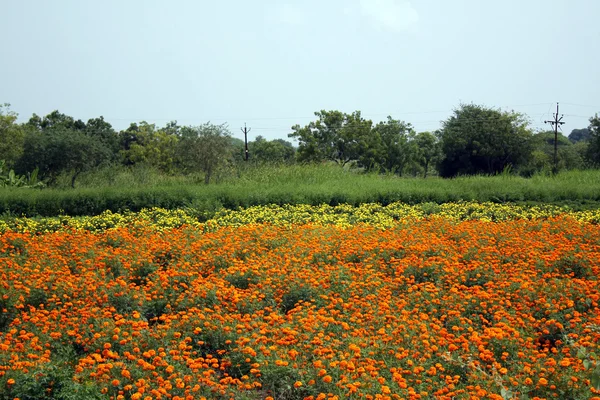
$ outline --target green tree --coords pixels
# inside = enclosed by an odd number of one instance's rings
[[[423,177],[426,178],[432,165],[434,165],[439,159],[441,155],[441,149],[437,136],[430,132],[421,132],[412,136],[411,140],[414,145],[412,155],[414,161],[418,163],[423,170]]]
[[[586,142],[590,140],[591,134],[590,130],[588,128],[584,128],[582,129],[573,129],[569,135],[568,137],[571,142],[576,143],[582,141],[586,141]]]
[[[209,184],[211,179],[218,170],[228,164],[232,159],[232,147],[231,134],[225,124],[217,125],[208,123],[195,127],[185,127],[181,128],[181,137],[179,141],[177,153],[179,157],[179,164],[184,172],[193,172],[199,170],[203,172],[205,184]]]
[[[84,132],[87,135],[98,139],[107,147],[111,154],[111,161],[116,161],[118,157],[119,147],[119,136],[110,123],[106,122],[102,116],[101,117],[89,119],[85,125]]]
[[[359,165],[368,171],[375,170],[380,172],[391,173],[401,175],[406,167],[409,163],[411,155],[409,141],[409,135],[412,131],[412,126],[404,121],[396,120],[389,116],[386,121],[380,122],[372,128],[371,132],[366,132],[360,137],[359,158]]]
[[[295,149],[291,143],[282,139],[268,140],[259,135],[255,139],[255,140],[248,143],[250,159],[256,162],[263,163],[288,163],[294,161]]]
[[[590,163],[599,167],[600,163],[600,118],[597,114],[590,119],[590,123],[589,127],[590,135],[589,147],[588,147],[586,156]]]
[[[156,167],[164,172],[173,173],[174,171],[179,138],[179,128],[175,130],[171,122],[165,129],[157,129],[155,124],[150,124],[144,121],[139,124],[132,123],[128,129],[120,133],[121,161],[126,165],[146,164]]]
[[[531,153],[531,139],[532,133],[528,127],[528,123],[524,115],[514,112],[505,112],[473,104],[461,104],[451,117],[444,122],[440,134],[442,156],[439,166],[440,175],[444,177],[451,177],[461,174],[467,175],[476,174],[494,174],[502,171],[508,167],[518,168],[526,163]]]
[[[327,160],[335,162],[343,166],[352,161],[358,161],[361,146],[366,137],[371,133],[372,121],[363,119],[359,110],[351,114],[346,114],[339,111],[327,111],[314,112],[318,119],[303,127],[296,125],[292,127],[293,132],[287,136],[297,139],[299,143],[297,154],[299,161],[318,162]]]
[[[59,128],[74,130],[84,130],[86,126],[84,122],[80,120],[76,120],[72,117],[55,110],[49,114],[43,117],[43,118],[34,113],[27,123],[28,126],[39,131],[49,130],[52,128]]]
[[[18,114],[15,113],[10,110],[10,104],[0,105],[0,159],[5,161],[4,167],[10,170],[21,156],[23,152],[24,140],[25,133],[23,127],[17,123]]]
[[[532,147],[532,155],[526,167],[523,168],[523,172],[527,175],[544,170],[551,171],[554,167],[554,145],[555,135],[554,131],[545,131],[534,134],[531,141]],[[585,167],[585,150],[587,147],[587,142],[581,141],[574,143],[560,132],[557,137],[557,163],[558,169],[579,169]]]
[[[75,187],[76,178],[83,172],[94,168],[109,160],[111,156],[110,150],[97,138],[85,134],[82,130],[70,129],[58,124],[41,130],[35,129],[29,129],[25,136],[23,155],[17,164],[17,169],[24,173],[39,168],[40,173],[52,184],[60,173],[67,172],[71,174],[71,186]]]

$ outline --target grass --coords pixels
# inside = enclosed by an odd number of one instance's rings
[[[202,183],[203,177],[198,175],[170,177],[149,169],[128,170],[122,169],[113,170],[114,176],[108,180],[110,170],[98,171],[82,176],[78,189],[54,188],[41,190],[21,189],[0,189],[0,213],[7,215],[52,216],[62,214],[75,215],[94,215],[106,210],[117,211],[130,210],[135,211],[149,207],[177,208],[190,207],[207,216],[222,208],[232,209],[264,204],[327,204],[334,205],[345,203],[356,205],[367,202],[388,203],[400,201],[412,204],[425,202],[442,203],[454,201],[480,201],[553,204],[568,205],[575,209],[596,208],[600,206],[600,170],[563,171],[556,176],[539,175],[529,178],[510,175],[461,177],[452,179],[430,178],[408,178],[362,173],[330,165],[248,166],[243,165],[218,174],[216,183],[208,185]]]

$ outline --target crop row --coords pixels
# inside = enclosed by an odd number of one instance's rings
[[[461,221],[437,216],[423,219],[404,219],[387,229],[371,226],[256,224],[207,230],[188,225],[159,231],[145,223],[95,232],[66,230],[39,234],[7,231],[0,238],[0,399],[50,398],[175,399],[261,399],[390,398],[553,399],[599,399],[598,351],[600,336],[600,226],[565,217],[495,222],[475,220]]]
[[[212,218],[207,221],[194,209],[180,209],[170,210],[158,208],[145,209],[137,213],[132,212],[116,213],[108,211],[96,216],[71,217],[67,216],[40,218],[8,218],[0,221],[0,233],[5,231],[46,233],[62,230],[86,230],[96,232],[114,228],[135,226],[146,227],[162,230],[186,226],[196,227],[206,231],[214,230],[224,226],[238,226],[265,223],[280,226],[289,226],[293,224],[308,224],[331,225],[350,227],[356,224],[365,224],[383,228],[393,228],[399,221],[411,219],[422,219],[434,216],[439,216],[453,221],[480,220],[484,221],[535,220],[567,216],[581,222],[600,224],[600,210],[573,211],[568,208],[550,205],[542,206],[529,206],[510,204],[460,202],[443,204],[425,203],[414,205],[402,203],[392,203],[385,206],[375,203],[365,203],[358,206],[344,205],[332,206],[324,204],[319,206],[303,205],[271,205],[257,206],[235,210],[221,210]]]

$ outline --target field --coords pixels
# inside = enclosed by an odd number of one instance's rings
[[[598,362],[600,331],[600,210],[576,212],[556,206],[526,207],[488,203],[422,204],[412,206],[394,202],[386,207],[375,204],[327,206],[261,206],[239,211],[221,210],[210,221],[200,222],[192,212],[156,209],[122,214],[107,212],[95,217],[18,218],[0,224],[0,399],[311,399],[342,398],[389,399],[600,399],[600,366]]]
[[[376,203],[385,205],[395,202],[414,204],[429,202],[438,204],[461,201],[476,201],[481,202],[568,205],[575,209],[600,208],[600,170],[576,171],[563,171],[556,176],[538,175],[528,179],[508,174],[495,176],[473,176],[450,179],[431,178],[423,179],[360,173],[333,165],[293,165],[289,166],[250,166],[229,172],[215,184],[203,185],[201,176],[168,176],[149,169],[112,169],[91,172],[80,177],[80,187],[73,189],[60,187],[40,190],[0,188],[0,214],[14,216],[97,215],[107,210],[117,212],[125,210],[138,211],[144,208],[160,207],[169,209],[184,208],[194,209],[199,217],[209,218],[219,210],[270,204],[284,205],[289,204],[330,205]]]

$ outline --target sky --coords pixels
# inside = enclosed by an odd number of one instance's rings
[[[24,122],[34,113],[42,116],[56,110],[81,120],[102,116],[117,129],[124,129],[132,122],[146,121],[162,126],[175,119],[181,125],[198,125],[206,122],[227,123],[234,136],[243,138],[240,128],[246,123],[251,129],[249,140],[258,134],[268,139],[286,138],[293,124],[307,125],[319,110],[361,111],[363,116],[378,122],[389,116],[411,123],[417,131],[434,131],[462,102],[527,113],[534,129],[551,128],[543,122],[552,118],[558,101],[564,118],[563,132],[587,126],[589,118],[600,111],[600,23],[600,1],[596,0],[225,0],[0,0],[0,103],[8,103]]]

